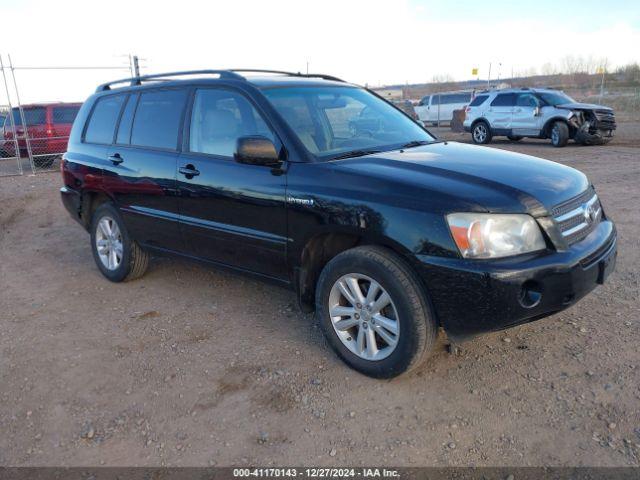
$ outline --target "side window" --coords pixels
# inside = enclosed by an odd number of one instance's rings
[[[138,94],[133,94],[129,96],[120,120],[116,140],[116,144],[123,145],[128,145],[130,141],[132,127],[132,123],[139,96]]]
[[[533,94],[529,93],[522,93],[518,95],[516,105],[523,107],[534,107],[538,106],[537,100]]]
[[[440,102],[441,94],[431,95],[431,105],[438,105]]]
[[[266,137],[274,141],[274,136],[262,117],[249,101],[242,94],[222,89],[198,89],[195,95],[191,118],[190,129],[189,150],[193,152],[232,157],[235,152],[237,139],[243,136],[258,135]]]
[[[112,144],[114,135],[116,123],[126,95],[111,95],[99,99],[96,104],[87,125],[85,133],[84,141],[89,143]]]
[[[167,149],[177,149],[178,136],[180,131],[182,114],[186,101],[187,94],[186,90],[163,90],[141,93],[135,113],[131,134],[131,145]]]
[[[79,111],[80,107],[78,106],[65,106],[61,107],[53,107],[53,111],[52,114],[54,123],[63,124],[72,124]]]
[[[428,106],[429,104],[429,96],[427,96],[422,98],[418,106]]]
[[[471,101],[470,106],[479,106],[483,104],[486,100],[488,97],[488,95],[478,95],[478,96],[474,98],[472,102]]]
[[[509,93],[505,94],[498,94],[495,99],[491,102],[491,106],[514,106],[515,100],[515,94]]]

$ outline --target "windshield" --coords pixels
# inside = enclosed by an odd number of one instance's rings
[[[570,97],[562,92],[553,92],[551,93],[538,93],[538,96],[545,102],[549,105],[553,106],[570,103],[575,103],[575,101]]]
[[[341,87],[298,87],[265,89],[263,93],[292,129],[309,152],[321,159],[330,159],[343,156],[349,152],[367,153],[395,149],[411,142],[431,142],[436,140],[409,118],[387,103],[361,88]]]

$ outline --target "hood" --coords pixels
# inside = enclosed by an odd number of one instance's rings
[[[336,168],[372,179],[367,183],[372,191],[383,191],[410,198],[415,202],[429,203],[432,208],[436,202],[442,211],[466,211],[460,208],[497,212],[527,212],[537,216],[547,215],[554,206],[580,194],[590,185],[584,173],[558,163],[530,156],[497,149],[450,142],[443,142],[402,150],[386,152],[345,160],[334,161]]]
[[[558,105],[555,107],[557,108],[573,110],[597,110],[614,111],[610,107],[594,104],[580,103],[574,102],[576,103],[570,103]]]

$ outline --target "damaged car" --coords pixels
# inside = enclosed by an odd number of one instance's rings
[[[614,111],[609,107],[593,104],[579,103],[561,91],[547,88],[543,89],[523,88],[486,91],[480,92],[467,107],[465,113],[464,130],[471,133],[473,142],[477,144],[487,144],[496,136],[505,136],[514,141],[520,141],[523,137],[549,139],[554,147],[564,147],[571,138],[576,142],[586,145],[604,144],[612,139],[616,128]]]

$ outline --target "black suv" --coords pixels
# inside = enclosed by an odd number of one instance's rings
[[[101,85],[79,111],[61,167],[64,185],[60,192],[66,209],[91,233],[91,245],[98,268],[111,281],[131,280],[144,274],[150,253],[168,253],[244,271],[294,288],[305,311],[315,310],[330,345],[348,365],[372,377],[392,377],[417,366],[431,349],[441,326],[453,341],[539,319],[568,307],[603,282],[615,266],[616,231],[585,174],[560,164],[510,152],[437,140],[423,127],[373,92],[328,76],[259,71],[257,76],[238,70],[206,70],[139,77]]]

